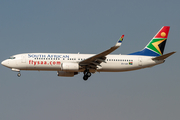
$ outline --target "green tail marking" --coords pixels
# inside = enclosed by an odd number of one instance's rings
[[[164,50],[166,42],[167,39],[165,38],[155,38],[151,40],[151,41],[146,47],[157,53],[161,55],[163,55]]]

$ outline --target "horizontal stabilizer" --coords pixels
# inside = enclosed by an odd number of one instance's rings
[[[163,60],[167,58],[173,54],[177,52],[170,52],[172,53],[168,53],[164,55],[153,58],[151,59],[154,60]]]

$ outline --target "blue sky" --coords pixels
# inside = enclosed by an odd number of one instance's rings
[[[179,49],[180,42],[178,37],[180,32],[180,24],[179,7],[180,1],[176,0],[167,1],[161,0],[150,0],[146,1],[140,0],[133,1],[121,0],[97,0],[75,0],[55,0],[51,1],[45,0],[33,0],[29,1],[17,0],[2,0],[0,3],[0,38],[1,42],[0,47],[0,62],[12,55],[20,53],[40,52],[61,53],[91,53],[95,54],[103,51],[114,45],[121,35],[125,34],[123,45],[112,54],[126,54],[140,50],[145,46],[161,27],[166,25],[171,26],[168,39],[164,53],[174,51],[178,52],[167,59],[165,63],[154,67],[130,72],[112,73],[98,73],[94,74],[85,82],[82,78],[82,73],[72,78],[57,77],[56,72],[20,71],[22,75],[19,79],[15,73],[1,65],[0,68],[0,119],[5,120],[47,120],[51,119],[55,120],[59,119],[68,120],[118,120],[150,120],[155,119],[172,120],[176,120],[180,119],[180,103],[179,105],[180,97],[179,93],[180,89],[179,73],[180,69],[179,64]]]

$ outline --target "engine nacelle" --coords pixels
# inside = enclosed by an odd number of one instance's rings
[[[73,77],[73,76],[78,74],[78,72],[69,72],[61,71],[57,71],[57,75],[59,76],[66,77]]]
[[[61,66],[61,70],[64,71],[73,71],[73,72],[77,71],[78,73],[79,68],[79,64],[77,63],[62,63]]]

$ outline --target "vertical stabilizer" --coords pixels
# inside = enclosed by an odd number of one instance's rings
[[[165,46],[169,31],[170,27],[171,26],[163,26],[152,39],[143,50],[138,52],[132,53],[129,55],[137,55],[152,56],[159,56],[163,55],[164,50]]]

